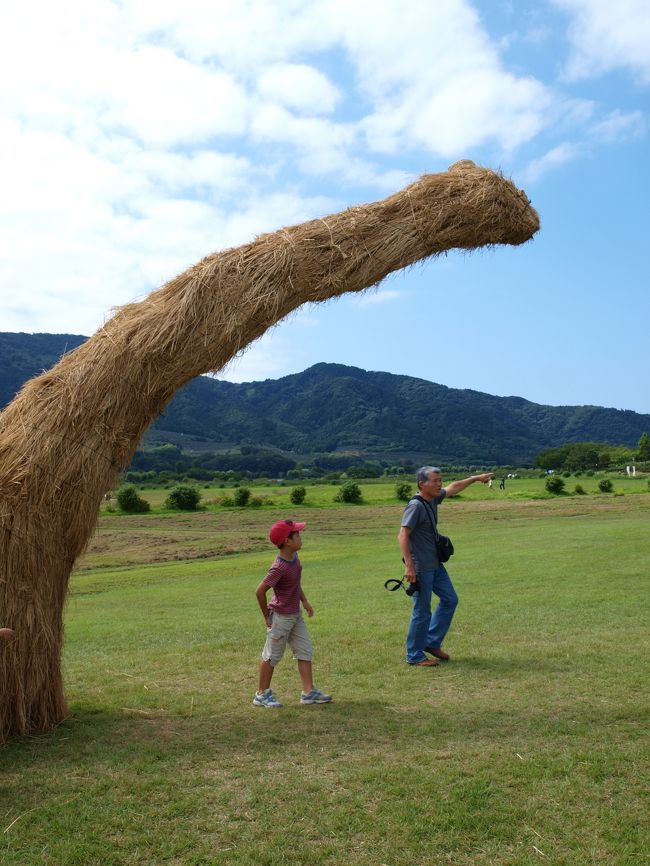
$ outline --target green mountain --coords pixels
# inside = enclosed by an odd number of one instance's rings
[[[0,408],[11,401],[24,382],[53,366],[65,352],[72,350],[85,341],[86,337],[77,335],[40,333],[36,334],[0,332]]]
[[[201,376],[181,389],[147,434],[149,443],[173,443],[186,452],[216,450],[244,445],[305,455],[320,452],[352,452],[375,457],[426,455],[440,463],[524,465],[541,450],[572,442],[595,442],[634,446],[643,432],[650,430],[650,415],[593,406],[542,406],[518,397],[498,397],[471,390],[453,389],[421,379],[321,362],[302,372],[275,380],[235,384]],[[25,380],[56,362],[62,353],[82,343],[85,337],[72,335],[0,333],[0,406],[10,401]]]

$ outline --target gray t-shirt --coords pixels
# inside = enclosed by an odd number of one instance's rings
[[[437,527],[437,506],[442,502],[446,495],[446,491],[443,487],[440,496],[425,504],[417,499],[411,499],[404,510],[400,526],[411,528],[409,539],[416,573],[433,570],[440,565],[437,552],[434,534],[429,516],[432,512],[433,522]]]

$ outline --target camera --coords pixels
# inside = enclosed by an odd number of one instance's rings
[[[412,596],[415,592],[419,591],[420,587],[419,582],[416,577],[415,582],[411,583],[407,582],[405,589],[405,591],[408,596]]]

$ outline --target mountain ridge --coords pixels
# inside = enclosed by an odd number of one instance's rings
[[[587,441],[634,446],[643,432],[650,430],[650,415],[591,405],[553,407],[535,403],[519,396],[501,397],[470,389],[456,389],[416,377],[321,362],[301,372],[275,379],[233,383],[202,375],[181,388],[147,433],[147,441],[178,441],[178,436],[187,437],[186,445],[202,441],[215,450],[247,444],[299,454],[350,451],[369,456],[416,453],[431,453],[440,462],[467,462],[522,465],[530,462],[539,451],[571,442]],[[85,341],[82,335],[27,334],[0,332],[0,407],[8,403],[26,380],[53,365],[61,355]]]

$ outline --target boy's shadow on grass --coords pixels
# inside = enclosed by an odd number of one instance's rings
[[[197,749],[213,760],[231,760],[234,755],[265,755],[283,743],[300,742],[303,748],[335,753],[364,752],[381,744],[387,747],[402,748],[406,729],[416,726],[426,732],[432,727],[431,706],[407,710],[372,699],[348,700],[342,699],[325,706],[287,705],[281,710],[236,706],[226,707],[220,715],[187,717],[182,714],[94,709],[89,705],[75,707],[72,715],[48,735],[12,738],[0,751],[0,771],[13,764],[15,770],[37,764],[44,767],[65,764],[72,761],[83,764],[141,763],[149,756],[152,760],[175,763],[191,755],[197,761]]]
[[[558,713],[551,722],[545,714],[531,714],[529,705],[511,705],[495,712],[495,706],[475,707],[468,718],[455,705],[430,699],[417,706],[402,707],[375,699],[339,699],[328,705],[303,707],[297,704],[276,711],[239,705],[226,706],[218,715],[190,716],[172,713],[98,709],[85,705],[74,707],[74,714],[48,735],[13,739],[0,750],[0,770],[18,772],[35,764],[42,768],[75,765],[95,768],[101,776],[101,768],[139,766],[150,761],[160,766],[169,765],[171,774],[187,764],[215,763],[235,766],[238,760],[272,760],[273,750],[292,743],[309,752],[332,757],[382,755],[397,757],[409,746],[416,731],[419,742],[427,742],[427,749],[464,750],[470,740],[496,742],[525,728],[531,737],[548,735],[549,724],[563,727],[569,719],[574,724],[581,715],[584,723],[595,723],[593,708],[571,704],[566,707],[566,718]],[[621,718],[615,706],[598,714],[599,727]],[[499,660],[483,662],[479,658],[467,660],[466,666],[487,669],[500,665]]]

